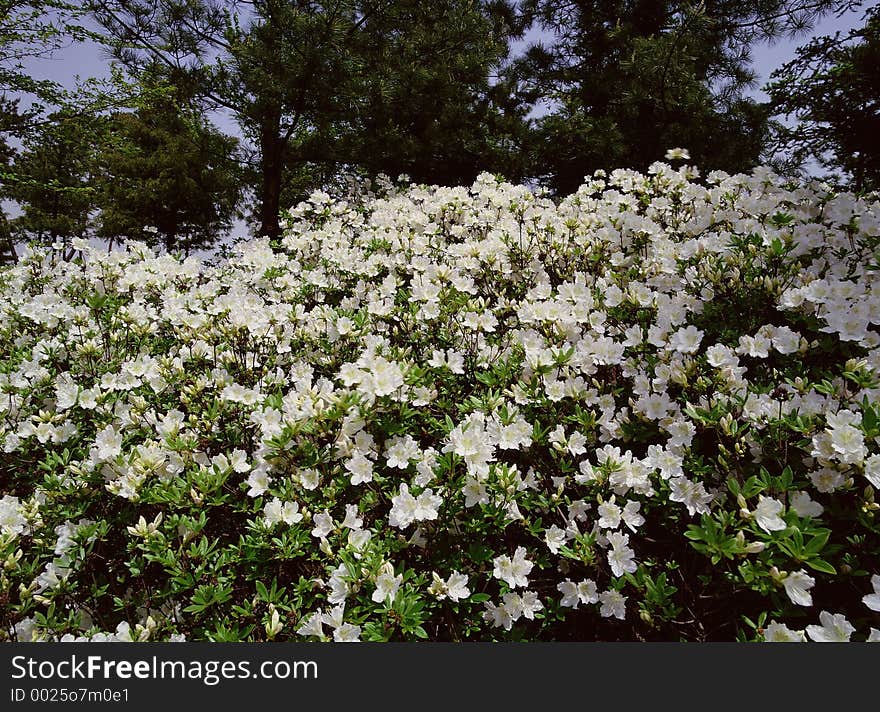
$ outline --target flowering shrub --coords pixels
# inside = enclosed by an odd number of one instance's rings
[[[280,246],[254,240],[218,266],[153,254],[140,244],[105,254],[78,242],[75,260],[35,250],[0,275],[0,476],[0,635],[11,639],[238,640],[876,640],[880,599],[880,540],[875,493],[880,486],[880,279],[880,204],[812,184],[791,185],[767,170],[736,176],[656,163],[648,172],[599,173],[561,203],[483,174],[471,188],[386,187],[348,202],[319,193],[289,212]]]

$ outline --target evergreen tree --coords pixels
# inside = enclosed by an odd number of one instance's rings
[[[809,27],[824,11],[856,4],[845,0],[704,0],[697,5],[689,0],[525,0],[521,5],[524,24],[542,27],[550,40],[532,46],[512,70],[522,95],[530,100],[550,102],[553,111],[537,121],[533,160],[537,173],[563,194],[574,190],[586,175],[598,168],[625,167],[643,169],[673,146],[688,146],[695,161],[706,169],[745,170],[759,162],[768,134],[768,109],[745,97],[743,91],[755,82],[748,51],[754,42],[792,35]]]
[[[478,11],[473,4],[459,2],[439,3],[420,0],[399,0],[365,24],[358,51],[363,65],[358,77],[353,115],[348,117],[338,161],[353,163],[368,174],[383,172],[393,177],[403,172],[416,181],[449,185],[470,183],[483,169],[503,173],[507,178],[519,179],[525,169],[515,161],[522,153],[513,147],[522,141],[528,107],[511,102],[504,85],[490,84],[490,76],[509,54],[508,39],[517,34],[510,6],[497,2]]]
[[[239,171],[234,159],[238,141],[217,131],[205,118],[181,100],[176,89],[161,91],[153,82],[162,77],[146,75],[142,80],[146,85],[142,103],[134,112],[118,112],[109,117],[105,134],[97,155],[98,223],[97,234],[112,241],[133,238],[161,244],[166,251],[208,249],[231,226],[241,196]]]
[[[83,9],[80,4],[63,0],[0,0],[0,200],[12,200],[16,192],[21,195],[22,181],[29,181],[32,190],[37,179],[30,165],[31,174],[25,177],[15,175],[16,166],[24,166],[28,163],[16,163],[14,159],[27,133],[35,129],[37,121],[45,121],[45,112],[59,104],[63,91],[55,82],[36,79],[25,69],[25,63],[35,58],[48,57],[67,42],[80,40],[90,34],[77,22],[82,18]],[[4,209],[0,214],[0,263],[16,259],[13,226]]]
[[[100,122],[67,109],[62,109],[49,115],[46,121],[30,129],[23,139],[22,151],[14,158],[6,190],[7,195],[21,206],[22,214],[10,221],[12,234],[19,240],[35,240],[44,244],[67,243],[73,237],[84,237],[89,233],[91,215],[95,206],[95,190],[92,184],[95,138],[100,129]]]
[[[857,191],[880,190],[880,57],[880,7],[875,6],[865,13],[865,25],[848,33],[816,38],[798,50],[795,58],[773,73],[768,88],[773,109],[778,117],[791,119],[792,123],[775,124],[774,147],[783,157],[783,166],[795,170],[812,161],[828,172],[828,178]]]
[[[503,2],[496,0],[489,5],[467,0],[439,4],[425,0],[335,0],[321,4],[306,0],[255,0],[251,2],[196,0],[91,0],[95,15],[115,41],[117,57],[136,73],[149,61],[161,61],[176,83],[194,88],[209,108],[230,111],[252,148],[252,183],[259,200],[257,219],[260,233],[277,238],[282,194],[285,190],[289,200],[342,168],[389,172],[419,169],[418,155],[426,167],[418,177],[433,181],[456,181],[473,172],[478,161],[504,144],[484,128],[517,121],[515,114],[491,103],[488,76],[507,53]]]

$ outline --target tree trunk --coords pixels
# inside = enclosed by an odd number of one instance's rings
[[[169,228],[165,236],[165,246],[166,254],[171,254],[177,246],[178,240],[178,236],[179,222],[176,213],[171,217]]]
[[[854,174],[855,183],[853,188],[855,193],[861,193],[864,183],[865,169],[866,157],[864,151],[859,151],[856,165],[855,176]]]
[[[0,211],[0,265],[5,264],[13,264],[17,262],[17,255],[14,242],[5,212]]]
[[[285,141],[280,135],[280,111],[274,107],[264,114],[261,122],[260,145],[262,177],[261,191],[260,236],[267,236],[274,241],[280,234],[279,215]]]

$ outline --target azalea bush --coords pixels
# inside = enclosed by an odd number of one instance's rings
[[[596,174],[562,201],[484,174],[469,189],[382,183],[343,200],[320,192],[288,212],[281,242],[249,241],[217,265],[152,252],[140,243],[107,253],[77,241],[73,260],[54,250],[31,250],[0,278],[0,637],[13,640],[740,640],[877,640],[880,636],[880,528],[876,493],[880,486],[880,203],[814,183],[792,183],[764,169],[737,176],[657,162],[646,174],[623,170]]]

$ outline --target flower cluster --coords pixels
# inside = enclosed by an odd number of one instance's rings
[[[0,274],[0,594],[0,639],[173,640],[876,640],[878,633],[880,538],[875,494],[880,485],[880,203],[814,183],[791,183],[764,168],[742,176],[655,163],[647,172],[598,172],[563,200],[482,174],[469,189],[387,184],[348,200],[319,193],[288,212],[281,241],[251,240],[218,264],[155,254],[139,243],[105,254],[77,240],[75,259],[35,249]],[[666,158],[687,162],[688,152],[674,148]]]

